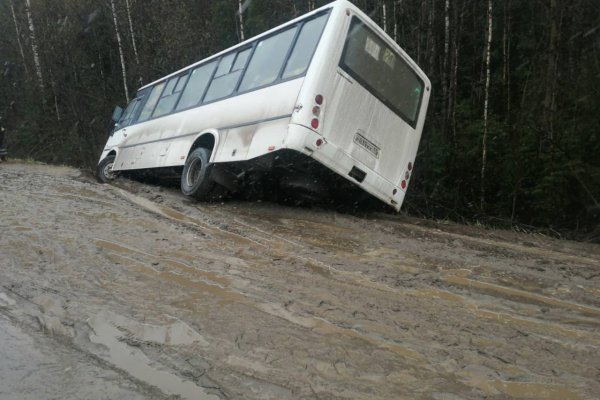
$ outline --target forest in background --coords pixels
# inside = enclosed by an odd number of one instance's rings
[[[600,6],[593,0],[355,0],[421,67],[432,80],[433,95],[416,162],[416,170],[404,206],[406,212],[419,216],[524,228],[537,227],[553,233],[585,240],[600,241]],[[0,128],[5,129],[11,156],[94,169],[108,134],[109,119],[115,104],[124,105],[138,87],[329,2],[305,0],[4,0],[0,1]]]

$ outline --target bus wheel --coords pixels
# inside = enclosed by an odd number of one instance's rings
[[[210,155],[210,151],[205,148],[196,148],[187,158],[181,177],[181,190],[186,196],[190,196],[202,201],[213,201],[218,200],[224,197],[225,192],[224,188],[219,185],[210,178],[211,172],[213,165],[209,163]]]
[[[114,172],[113,169],[114,165],[115,157],[114,155],[110,155],[105,158],[98,164],[96,172],[96,176],[97,180],[101,183],[107,183],[115,180],[119,176],[118,172]]]

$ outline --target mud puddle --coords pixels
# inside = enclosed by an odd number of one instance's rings
[[[168,326],[155,326],[144,324],[138,324],[119,316],[103,312],[88,322],[93,331],[90,340],[94,343],[104,345],[109,352],[100,355],[103,359],[137,379],[149,385],[157,388],[162,392],[169,395],[176,395],[186,400],[221,400],[219,396],[209,393],[204,389],[189,381],[184,380],[172,373],[155,368],[152,361],[139,349],[127,344],[127,340],[123,339],[125,331],[136,340],[151,341],[158,344],[169,344],[169,345],[198,343],[202,346],[206,344],[203,338],[188,327],[181,323]]]
[[[102,400],[107,398],[129,400],[157,399],[164,398],[160,394],[156,396],[140,388],[115,372],[89,359],[80,353],[35,332],[30,332],[16,325],[0,313],[0,384],[0,398],[8,400],[12,399],[19,400],[57,399],[68,400]]]

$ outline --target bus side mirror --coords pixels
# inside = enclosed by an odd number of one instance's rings
[[[119,121],[123,114],[123,108],[119,106],[116,106],[113,112],[112,117],[112,121],[116,123],[117,122]]]

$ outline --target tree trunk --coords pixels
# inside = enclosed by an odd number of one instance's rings
[[[448,112],[449,95],[448,97],[449,87],[447,76],[448,76],[447,72],[448,68],[449,60],[450,32],[450,0],[445,0],[444,17],[445,25],[444,34],[444,55],[442,71],[442,86],[443,108],[443,122],[442,127],[443,133],[445,133],[449,117]]]
[[[460,44],[460,39],[463,27],[466,2],[463,0],[460,13],[460,17],[458,17],[458,7],[455,8],[455,27],[458,23],[458,28],[455,28],[454,43],[454,53],[450,93],[451,93],[451,101],[448,106],[452,109],[447,112],[451,115],[453,140],[455,151],[458,144],[457,142],[456,127],[456,105],[458,101],[458,67]]]
[[[238,14],[239,22],[240,42],[241,42],[245,40],[244,28],[243,9],[242,0],[238,0]]]
[[[485,184],[487,161],[487,147],[488,125],[489,90],[491,73],[490,70],[490,59],[492,36],[493,27],[492,4],[492,0],[488,0],[488,9],[487,16],[488,22],[487,37],[485,57],[486,75],[484,98],[484,130],[482,142],[482,153],[481,176],[480,201],[480,207],[482,211],[485,209]]]
[[[385,0],[382,0],[382,18],[383,29],[387,34],[387,14]]]
[[[422,35],[423,27],[425,16],[426,1],[422,1],[420,4],[419,21],[417,33],[417,64],[420,65],[421,63],[421,51]]]
[[[400,3],[401,5],[401,0],[397,1],[394,1],[393,6],[393,37],[395,42],[398,42],[398,36],[397,38],[398,28],[398,17],[397,4]]]
[[[429,10],[428,33],[429,59],[429,74],[434,74],[435,62],[436,45],[434,28],[435,16],[435,0],[431,0],[429,5],[430,9]]]
[[[511,45],[510,30],[511,21],[510,14],[510,0],[506,0],[504,8],[504,16],[503,39],[503,83],[506,93],[506,122],[510,125],[511,100],[510,98],[511,94],[510,81],[510,43]]]
[[[557,64],[558,60],[557,47],[559,35],[558,18],[557,0],[550,0],[549,18],[550,22],[549,29],[549,42],[546,75],[545,93],[543,102],[544,112],[544,129],[547,136],[551,141],[554,140],[554,128],[555,98],[557,75]]]
[[[44,89],[44,81],[38,47],[38,43],[36,38],[34,22],[32,17],[30,0],[25,0],[25,8],[28,20],[29,34],[36,73],[39,85],[42,90]]]
[[[117,40],[122,72],[123,85],[125,94],[126,102],[129,103],[129,96],[127,82],[127,76],[125,58],[122,43],[121,37],[118,26],[118,20],[114,0],[110,0],[115,32]]]
[[[139,71],[140,63],[135,36],[132,20],[130,8],[130,0],[125,0],[127,14],[129,26],[130,35],[136,64],[138,68],[138,76],[139,84],[142,85],[143,81],[142,77]]]
[[[16,36],[18,45],[22,59],[25,72],[28,77],[29,73],[29,72],[24,52],[21,40],[21,36],[15,11],[14,7],[13,0],[10,0],[10,6],[13,19],[15,27]]]

